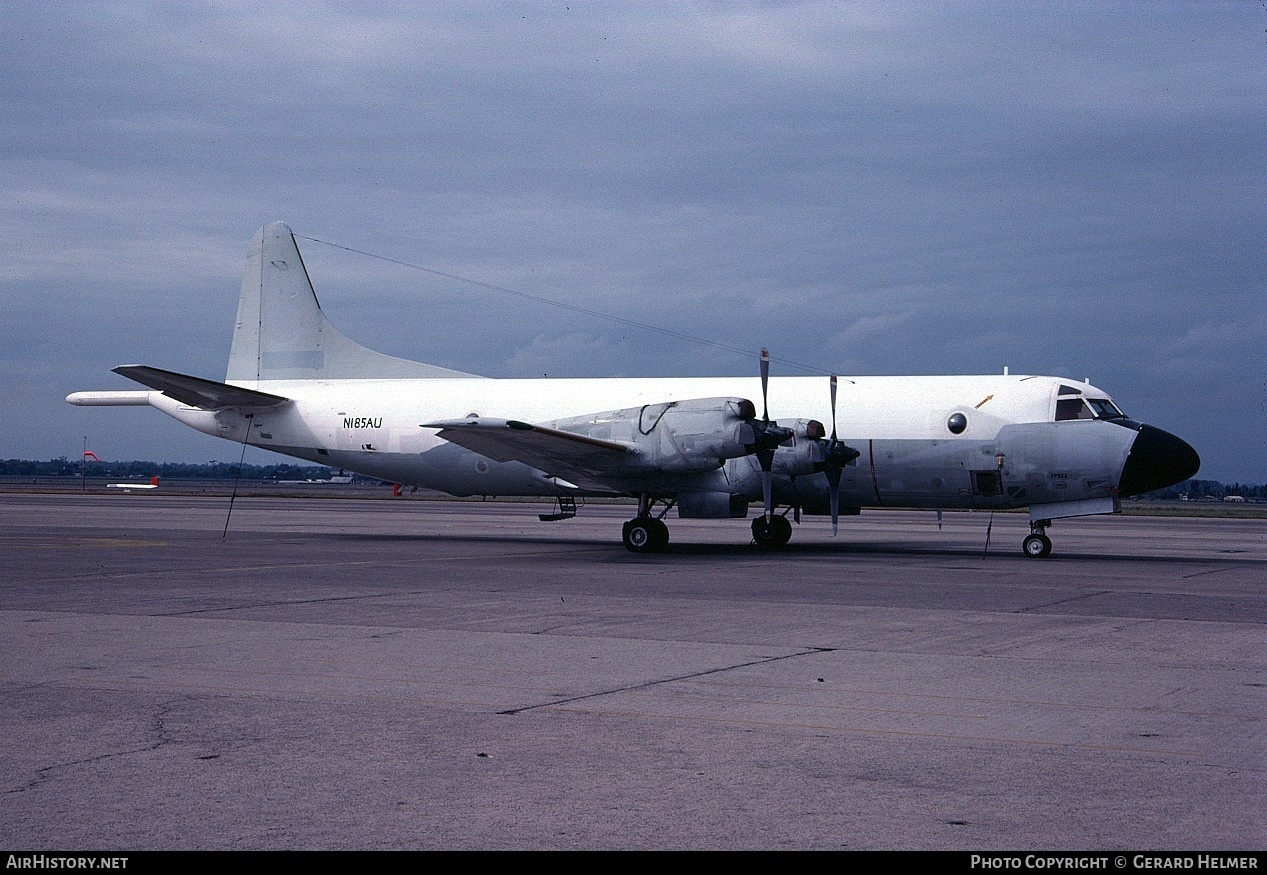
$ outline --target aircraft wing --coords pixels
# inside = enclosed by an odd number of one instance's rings
[[[226,408],[263,408],[276,406],[288,400],[284,397],[142,365],[126,365],[113,368],[114,372],[161,392],[185,404],[207,410],[214,410]]]
[[[609,488],[602,480],[603,475],[617,470],[634,452],[629,445],[514,420],[479,418],[424,423],[422,427],[439,429],[439,437],[500,462],[518,461],[551,475],[571,480],[594,482]]]

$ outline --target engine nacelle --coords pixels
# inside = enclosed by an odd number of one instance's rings
[[[826,434],[823,424],[816,420],[797,419],[788,424],[793,434],[792,440],[779,446],[773,458],[772,472],[777,475],[796,476],[808,475],[820,470],[823,459],[823,453],[820,442]]]
[[[655,404],[554,421],[549,426],[560,430],[629,445],[635,452],[628,465],[635,468],[651,468],[668,473],[702,472],[720,468],[726,460],[747,455],[753,442],[754,405],[749,400],[738,398],[702,398]]]
[[[718,491],[683,492],[678,495],[677,508],[679,519],[742,519],[747,517],[749,501],[747,495]]]

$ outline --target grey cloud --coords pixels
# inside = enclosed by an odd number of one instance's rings
[[[136,359],[217,378],[223,371],[246,240],[261,223],[283,218],[300,233],[526,293],[605,312],[816,367],[870,373],[1072,370],[1112,391],[1125,408],[1182,434],[1219,397],[1221,426],[1199,435],[1208,477],[1266,481],[1262,447],[1262,371],[1263,229],[1261,9],[1253,4],[771,4],[697,5],[395,4],[242,6],[96,3],[13,6],[0,37],[0,281],[7,345],[2,403],[32,408],[34,428],[6,438],[0,456],[73,453],[85,427],[151,446],[166,459],[203,458],[206,441],[139,412],[69,410],[60,397],[73,389],[121,386],[108,367]],[[300,240],[324,307],[345,332],[386,351],[498,377],[554,370],[600,374],[747,373],[754,360]]]

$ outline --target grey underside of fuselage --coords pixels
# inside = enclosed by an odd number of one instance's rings
[[[886,440],[844,439],[862,455],[844,468],[841,483],[841,507],[1010,508],[1108,497],[1113,494],[1134,434],[1128,430],[1104,423],[1039,423],[1004,426],[993,440]],[[519,496],[585,496],[650,494],[662,498],[685,492],[725,492],[756,501],[761,497],[759,469],[753,455],[729,460],[712,471],[649,477],[646,471],[610,472],[599,481],[564,471],[541,471],[519,462],[498,462],[454,444],[443,444],[418,454],[312,448],[259,444],[268,449],[314,462],[398,483],[443,491],[456,495]],[[812,472],[797,476],[775,477],[774,498],[777,504],[799,506],[807,513],[828,513],[828,489],[825,474]]]

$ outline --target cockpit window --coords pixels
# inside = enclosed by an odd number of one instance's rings
[[[1058,396],[1056,403],[1055,421],[1063,421],[1081,419],[1118,419],[1125,418],[1124,414],[1108,399],[1072,398]]]
[[[1081,389],[1072,386],[1061,384],[1057,393],[1061,397],[1072,395],[1081,395]]]
[[[1087,399],[1087,403],[1095,413],[1096,418],[1109,419],[1124,418],[1124,414],[1110,401],[1106,399]]]
[[[1094,414],[1082,398],[1057,398],[1055,421],[1062,421],[1080,419],[1091,419],[1095,418]]]

